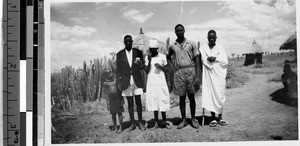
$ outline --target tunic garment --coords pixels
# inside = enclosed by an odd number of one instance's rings
[[[163,66],[167,64],[166,56],[162,54],[158,53],[158,55],[154,57],[152,57],[151,62],[151,67],[148,75],[146,91],[146,110],[149,111],[168,111],[170,108],[170,99],[169,92],[164,73],[161,69],[155,67],[156,62],[157,63]],[[148,65],[148,56],[146,56],[145,60],[145,64]]]
[[[107,88],[109,99],[110,112],[111,114],[116,113],[120,113],[124,112],[124,109],[122,103],[122,99],[123,97],[121,95],[121,91],[117,88],[115,79],[114,81],[110,82],[104,82],[104,84]]]
[[[225,94],[226,80],[227,66],[228,62],[227,57],[225,51],[223,47],[217,44],[216,44],[213,49],[211,49],[209,47],[207,43],[200,48],[202,63],[203,61],[203,66],[202,87],[202,106],[208,110],[214,112],[220,115],[223,111],[223,106],[226,100]],[[209,57],[216,57],[215,61],[214,62],[210,62],[206,59]]]

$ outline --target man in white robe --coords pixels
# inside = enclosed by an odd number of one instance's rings
[[[200,47],[201,57],[203,63],[202,90],[202,106],[209,111],[211,111],[212,116],[212,120],[209,125],[214,128],[218,123],[223,126],[229,123],[224,120],[222,120],[223,106],[226,100],[225,94],[226,80],[227,67],[228,61],[224,48],[215,42],[217,38],[215,30],[210,30],[207,37],[209,42]],[[215,115],[215,114],[218,114],[218,120]]]

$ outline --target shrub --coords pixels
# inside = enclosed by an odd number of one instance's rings
[[[239,68],[234,67],[231,65],[230,64],[227,71],[226,82],[226,88],[235,88],[239,86],[244,84],[244,83],[248,81],[249,77],[244,71]]]

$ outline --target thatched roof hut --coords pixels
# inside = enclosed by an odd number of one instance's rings
[[[294,34],[289,37],[285,42],[286,43],[284,43],[280,46],[279,50],[293,50],[295,51],[294,60],[295,62],[297,59],[297,35],[295,31]]]
[[[133,40],[133,46],[137,47],[138,49],[142,51],[144,55],[148,54],[149,52],[149,40],[152,39],[157,40],[159,44],[159,47],[158,52],[163,53],[161,54],[166,54],[167,52],[166,45],[165,43],[158,40],[157,39],[146,36],[143,31],[141,27],[140,29],[140,32],[138,36]]]
[[[246,66],[256,63],[262,63],[262,55],[264,51],[264,50],[255,40],[255,38],[253,42],[249,47],[248,47],[246,51],[243,55],[246,55],[244,65]]]
[[[285,42],[286,43],[284,43],[280,46],[279,50],[296,50],[297,48],[297,37],[296,32],[288,38]]]

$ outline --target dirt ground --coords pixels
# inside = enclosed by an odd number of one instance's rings
[[[205,110],[205,126],[198,129],[194,129],[189,125],[182,129],[178,130],[177,127],[180,121],[180,111],[178,105],[167,112],[167,117],[171,124],[171,129],[153,129],[154,123],[153,112],[143,112],[143,118],[147,127],[146,131],[140,131],[137,127],[135,131],[128,132],[127,129],[130,125],[128,112],[123,112],[125,129],[121,134],[117,134],[110,130],[112,123],[111,117],[108,112],[101,114],[90,114],[54,122],[53,124],[57,131],[52,137],[53,143],[135,143],[170,142],[212,142],[235,141],[263,141],[290,140],[294,141],[298,140],[298,109],[297,104],[288,104],[285,99],[278,97],[271,97],[270,95],[275,92],[279,92],[283,85],[279,82],[274,82],[268,81],[269,74],[251,74],[248,82],[244,85],[240,87],[232,89],[226,89],[227,100],[225,104],[223,118],[230,123],[226,126],[209,127],[210,117],[210,113]],[[201,125],[202,119],[201,94],[197,94],[196,99],[197,103],[196,116]],[[187,117],[190,118],[189,104],[187,102]],[[137,115],[134,116],[137,120]]]

